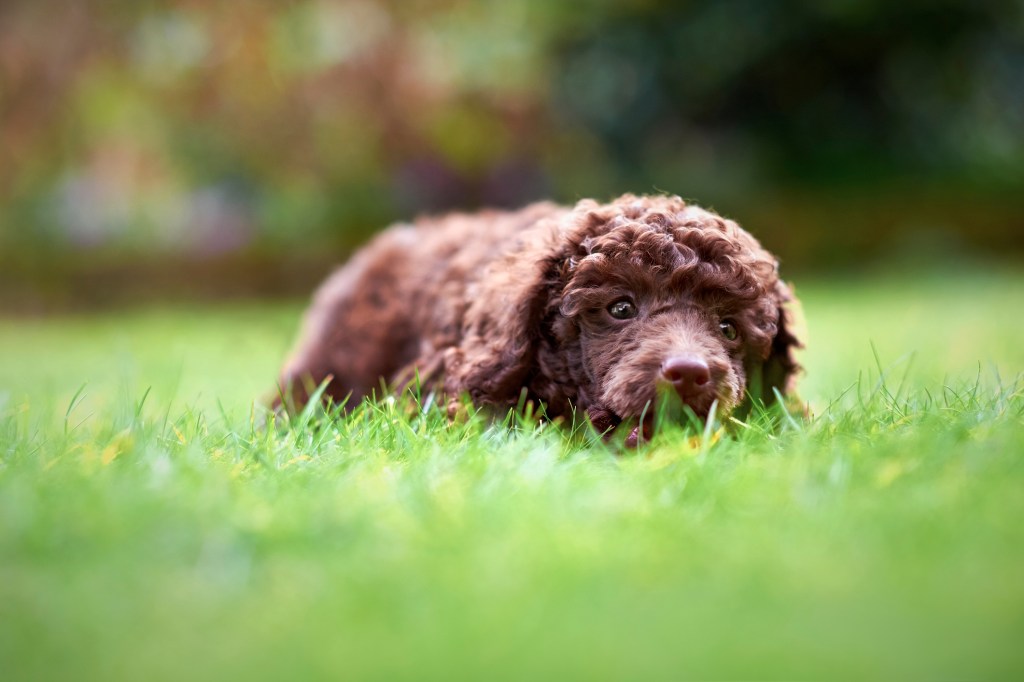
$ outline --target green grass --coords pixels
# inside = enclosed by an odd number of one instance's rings
[[[722,437],[669,430],[639,454],[616,455],[581,433],[514,420],[510,427],[478,418],[451,427],[434,412],[408,418],[387,403],[359,411],[344,421],[266,430],[253,426],[252,398],[266,390],[291,339],[300,306],[285,304],[163,309],[57,319],[0,321],[0,673],[5,680],[75,679],[542,678],[1019,678],[1024,671],[1024,280],[1020,273],[994,273],[800,284],[810,329],[803,390],[815,417],[770,431],[755,423]]]

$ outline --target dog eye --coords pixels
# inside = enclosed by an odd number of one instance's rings
[[[735,340],[738,336],[738,332],[733,322],[727,320],[721,322],[718,327],[725,338],[731,341]]]
[[[633,302],[627,299],[623,299],[615,302],[608,306],[608,312],[613,318],[622,320],[634,318],[637,314],[637,309]]]

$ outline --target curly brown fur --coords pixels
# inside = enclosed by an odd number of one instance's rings
[[[790,305],[795,299],[777,274],[777,260],[736,223],[674,197],[625,195],[605,205],[587,199],[570,208],[542,202],[517,211],[451,215],[387,229],[323,284],[310,308],[298,350],[282,370],[280,385],[287,402],[301,405],[309,387],[333,376],[325,395],[352,406],[385,383],[399,385],[413,376],[453,397],[467,394],[475,404],[509,407],[526,398],[543,402],[550,417],[566,414],[574,407],[585,411],[601,431],[640,418],[665,389],[703,419],[716,403],[718,415],[727,414],[750,396],[771,403],[776,392],[790,392],[798,367],[792,353],[801,344],[792,331]]]

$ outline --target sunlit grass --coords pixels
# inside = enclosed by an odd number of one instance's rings
[[[809,420],[758,420],[697,432],[669,429],[638,454],[619,454],[581,428],[475,415],[454,425],[435,410],[409,416],[400,400],[367,405],[343,420],[325,420],[314,412],[264,429],[251,398],[264,392],[290,339],[298,306],[178,309],[0,325],[0,663],[9,679],[121,679],[409,677],[533,678],[832,677],[1015,678],[1024,670],[1019,642],[1024,634],[1024,403],[1022,323],[1007,312],[1024,300],[1024,277],[999,273],[941,280],[801,286],[811,330],[804,394],[814,409]]]

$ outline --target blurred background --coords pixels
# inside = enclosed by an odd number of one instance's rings
[[[321,277],[377,229],[424,212],[520,205],[536,199],[610,198],[625,191],[677,193],[739,220],[781,257],[787,276],[998,261],[1018,263],[1024,252],[1024,4],[1018,0],[796,1],[714,0],[565,3],[546,0],[333,0],[274,2],[176,0],[77,2],[17,1],[0,3],[0,309],[36,312],[164,299],[307,295]]]

